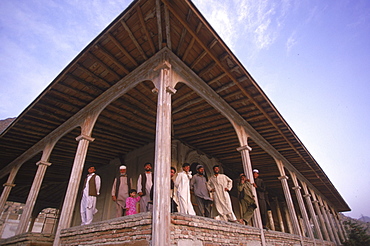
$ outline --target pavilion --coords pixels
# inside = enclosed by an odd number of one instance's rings
[[[125,245],[137,241],[143,245],[237,245],[242,239],[258,245],[273,245],[278,242],[284,242],[288,245],[340,245],[346,236],[338,216],[339,212],[350,211],[349,207],[313,157],[248,72],[217,34],[190,0],[136,0],[96,37],[0,135],[0,182],[5,185],[1,188],[0,213],[7,201],[26,203],[14,238],[0,240],[1,245],[15,245],[20,242],[45,239],[45,245],[83,245],[92,233],[96,238],[95,245]],[[258,168],[268,188],[271,209],[269,213],[270,231],[263,230],[258,207],[254,213],[252,227],[200,217],[170,213],[169,189],[170,179],[170,165],[180,169],[183,162],[202,163],[209,175],[214,164],[221,165],[224,173],[235,181],[243,171],[253,183],[252,168]],[[154,189],[153,214],[144,213],[115,219],[110,195],[110,191],[118,166],[124,161],[132,177],[137,177],[146,161],[154,163]],[[79,200],[83,175],[87,165],[94,165],[102,179],[103,188],[97,204],[99,211],[91,225],[79,226]],[[43,208],[56,208],[60,210],[59,222],[52,235],[35,235],[31,233],[32,222]],[[232,191],[234,209],[238,216],[238,206],[235,191]],[[219,233],[221,238],[207,237],[203,234]]]

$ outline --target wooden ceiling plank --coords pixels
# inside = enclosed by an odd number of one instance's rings
[[[120,61],[106,50],[102,45],[98,44],[95,45],[97,51],[101,53],[107,58],[113,62],[115,64],[122,70],[123,70],[125,74],[129,74],[130,72]]]
[[[186,50],[182,59],[185,61],[190,52],[190,51],[192,48],[196,40],[194,36],[192,36],[192,38]],[[202,24],[203,23],[199,22],[195,33],[197,34],[201,28],[202,26]]]
[[[166,5],[164,5],[164,12],[165,22],[166,38],[166,42],[167,46],[171,51],[172,49],[172,44],[171,39],[170,26],[171,28],[170,21],[170,15],[168,9]]]
[[[146,27],[142,11],[139,5],[138,5],[136,9],[137,11],[138,16],[142,27],[143,28],[148,41],[152,51],[153,56],[154,55],[156,51],[152,38],[151,38],[149,33]]]
[[[157,20],[158,36],[158,50],[161,50],[162,48],[163,35],[162,31],[161,16],[161,0],[156,0],[156,14]]]
[[[83,65],[79,63],[78,64],[77,66],[78,68],[79,69],[87,74],[95,80],[99,81],[101,83],[106,87],[109,88],[111,85],[106,81],[95,74]]]
[[[122,45],[112,34],[108,33],[107,35],[108,37],[121,52],[135,65],[133,66],[138,66],[138,63],[137,62],[129,53]]]
[[[207,51],[205,49],[193,62],[190,66],[191,69],[195,69],[194,68],[199,62],[200,61],[202,60],[205,55],[207,55]],[[218,42],[217,39],[213,39],[211,43],[208,46],[209,49],[212,49],[217,43]],[[183,29],[186,30],[186,28]]]
[[[147,56],[141,47],[141,46],[138,42],[128,26],[122,19],[121,21],[120,21],[122,25],[128,34],[132,41],[135,45],[138,50],[142,56],[144,60],[147,60],[148,58]]]
[[[108,70],[109,73],[116,77],[117,80],[121,79],[121,75],[118,74],[112,69],[107,65],[100,59],[92,53],[91,52],[87,52],[87,54],[90,59],[97,60],[100,65],[104,67],[104,69]]]

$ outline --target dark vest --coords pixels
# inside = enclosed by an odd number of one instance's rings
[[[89,186],[89,196],[97,196],[96,181],[95,183],[96,174],[94,173],[92,177],[90,179],[88,184]],[[84,181],[84,186],[83,186],[85,189],[86,185],[87,179],[86,177]]]
[[[116,183],[115,196],[118,197],[119,190],[120,184],[120,177],[122,176],[118,176],[116,179]],[[128,192],[130,192],[131,188],[131,180],[126,174],[128,188]]]
[[[146,185],[147,177],[146,179],[146,174],[145,172],[141,174],[142,180],[141,179],[142,191],[143,195],[141,196],[145,196],[146,194]],[[152,176],[152,182],[154,182],[154,176],[153,172],[151,172]]]

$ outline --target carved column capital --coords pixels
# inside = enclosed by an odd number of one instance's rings
[[[291,188],[294,190],[300,190],[302,188],[300,186],[296,186]]]
[[[246,145],[242,146],[241,146],[236,149],[236,150],[240,152],[244,150],[252,151],[252,148],[250,146]]]
[[[80,136],[76,137],[76,141],[78,141],[83,140],[81,139],[88,140],[90,142],[92,142],[96,139],[89,136],[82,134]]]
[[[43,160],[39,161],[36,163],[37,166],[40,165],[50,166],[52,163],[45,161],[41,161]]]
[[[285,175],[283,176],[278,177],[279,180],[284,180],[287,179],[285,180],[289,179],[288,176]]]
[[[166,91],[172,95],[173,95],[178,91],[172,87],[168,86],[166,87]]]

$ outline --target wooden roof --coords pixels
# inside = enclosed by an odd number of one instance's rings
[[[134,2],[119,16],[73,60],[41,94],[0,136],[0,170],[5,170],[11,162],[46,136],[112,86],[133,71],[163,48],[167,47],[224,100],[274,148],[339,211],[349,211],[348,206],[315,160],[251,76],[191,2],[187,0],[172,1],[138,0]],[[154,85],[150,82],[143,82],[105,108],[97,122],[92,135],[96,140],[90,144],[86,162],[98,166],[106,164],[114,157],[118,157],[155,140],[155,131],[157,96],[151,92]],[[240,153],[236,149],[240,145],[234,129],[226,118],[184,84],[177,84],[177,93],[172,96],[173,116],[173,137],[206,154],[220,160],[226,173],[234,179],[242,170]],[[37,203],[59,207],[69,178],[59,174],[70,173],[77,144],[74,138],[81,134],[79,129],[75,129],[61,138],[52,153],[48,170]],[[249,144],[252,148],[251,157],[253,167],[259,169],[271,193],[279,196],[283,194],[275,161],[267,152],[252,139]],[[13,188],[9,200],[25,201],[37,168],[35,164],[40,160],[41,153],[29,159],[22,167],[15,180],[17,186]],[[6,174],[0,171],[0,182],[5,183],[7,179]]]

